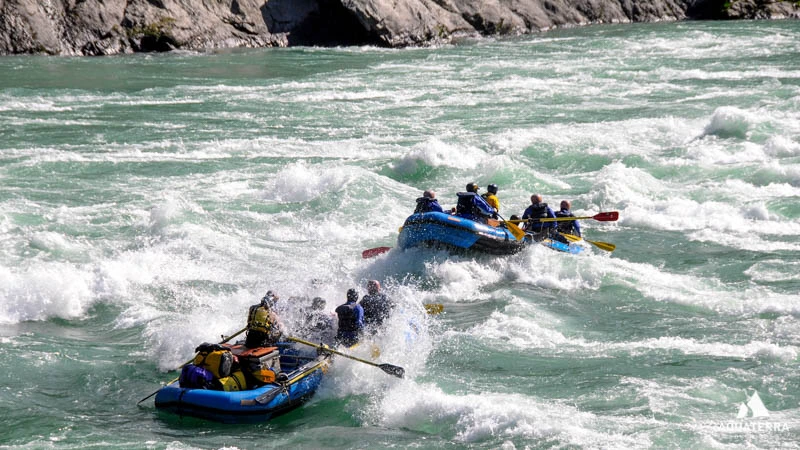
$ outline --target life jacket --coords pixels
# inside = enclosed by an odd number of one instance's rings
[[[485,193],[480,196],[485,200],[487,204],[499,211],[500,207],[500,203],[498,197],[494,194],[490,192]]]
[[[540,203],[534,207],[532,206],[529,213],[528,218],[536,219],[540,219],[547,218],[547,211],[548,205],[545,203]]]
[[[557,224],[557,230],[559,233],[572,234],[577,234],[575,227],[575,221],[558,221]],[[576,217],[573,213],[561,210],[554,213],[557,218],[566,217]]]
[[[250,306],[248,317],[247,327],[249,331],[257,331],[266,334],[270,334],[272,330],[273,325],[269,308],[261,304]]]
[[[456,208],[456,214],[467,219],[479,221],[485,223],[485,219],[492,217],[496,214],[497,210],[490,205],[480,196],[476,193],[472,192],[457,192],[458,202]]]
[[[347,303],[336,308],[336,312],[339,319],[339,332],[359,332],[358,315],[355,309],[357,305],[354,301],[353,303]]]
[[[239,391],[247,389],[246,379],[244,374],[240,369],[230,374],[230,376],[221,378],[215,380],[215,384],[218,388],[218,390],[229,391]]]
[[[423,213],[435,211],[442,212],[441,206],[439,206],[437,200],[425,197],[420,197],[415,200],[417,204],[414,213]],[[434,203],[438,208],[433,207]]]
[[[535,206],[531,205],[526,211],[527,217],[523,216],[523,218],[537,219],[541,219],[548,218],[547,209],[548,211],[548,205],[545,203],[540,203]],[[531,231],[537,233],[541,232],[544,226],[542,222],[532,222],[527,225],[526,230]]]
[[[212,373],[215,379],[227,377],[230,375],[232,366],[234,361],[234,357],[229,348],[223,346],[218,344],[203,343],[195,349],[197,353],[193,361],[194,366],[203,367]]]

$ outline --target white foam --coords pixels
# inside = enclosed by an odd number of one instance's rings
[[[71,264],[55,262],[47,262],[25,269],[10,269],[3,266],[0,270],[0,323],[15,323],[34,320],[45,320],[52,317],[71,319],[82,317],[96,300],[92,290],[94,283],[92,275]]]
[[[708,124],[704,130],[704,135],[713,135],[721,137],[729,137],[746,138],[751,127],[756,120],[745,111],[735,107],[719,107],[714,112]]]
[[[599,430],[597,417],[590,413],[580,411],[573,406],[559,402],[546,402],[521,394],[487,392],[456,395],[444,393],[439,387],[429,384],[404,383],[389,391],[380,403],[381,416],[378,420],[381,426],[414,430],[428,428],[430,422],[446,429],[439,432],[454,436],[455,441],[467,444],[481,442],[488,438],[550,442],[556,440],[570,446],[592,446],[626,448],[646,447],[648,443],[636,438]]]
[[[476,147],[466,147],[447,143],[437,138],[431,138],[427,141],[414,146],[411,151],[397,161],[394,165],[395,170],[402,174],[412,174],[425,167],[440,167],[460,169],[476,169],[487,157],[486,153]]]
[[[307,202],[329,193],[343,191],[353,179],[352,173],[340,167],[312,168],[302,161],[290,165],[279,171],[274,178],[270,180],[263,193],[264,199],[280,202]]]
[[[765,154],[775,157],[795,156],[800,155],[800,143],[796,142],[789,138],[784,136],[770,136],[764,144],[764,150]]]

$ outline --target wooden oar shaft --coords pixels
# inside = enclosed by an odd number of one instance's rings
[[[377,367],[380,365],[351,355],[349,355],[344,353],[328,347],[326,346],[324,347],[320,345],[298,338],[292,337],[287,337],[288,340],[292,341],[313,347],[320,349],[351,359],[370,365]]]
[[[379,364],[350,355],[333,349],[327,346],[320,345],[295,337],[286,337],[287,340],[310,346],[328,352],[366,364],[379,368],[386,373],[400,378],[404,378],[404,369],[401,367],[385,363]]]
[[[555,222],[566,221],[583,220],[594,219],[590,216],[584,216],[582,217],[565,217],[549,218],[527,219],[517,219],[506,221],[512,223],[540,222]]]

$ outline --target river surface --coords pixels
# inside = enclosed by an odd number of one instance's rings
[[[12,56],[0,60],[0,447],[35,449],[122,448],[419,448],[454,449],[613,448],[797,448],[800,426],[800,28],[795,20],[594,26],[501,40],[486,39],[427,49],[305,48],[137,55],[99,58]],[[286,326],[297,327],[305,298],[323,296],[331,313],[352,286],[364,293],[367,279],[378,279],[398,306],[388,326],[375,340],[381,361],[406,368],[403,381],[355,361],[338,358],[313,400],[295,411],[260,425],[225,425],[165,415],[141,399],[172,378],[200,342],[213,342],[244,327],[247,308],[271,288],[281,295]],[[396,245],[398,230],[424,189],[433,189],[447,208],[470,181],[498,184],[502,216],[521,214],[533,192],[553,206],[568,198],[579,216],[619,210],[618,222],[582,221],[585,238],[617,245],[613,254],[592,246],[581,255],[566,255],[536,245],[509,257],[451,256],[441,251],[393,251],[362,260],[363,249]],[[443,304],[444,314],[426,315],[422,304]],[[756,392],[765,408],[742,406]],[[370,357],[365,345],[352,354]]]

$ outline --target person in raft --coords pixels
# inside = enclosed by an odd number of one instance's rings
[[[494,208],[499,212],[500,206],[500,202],[497,196],[498,188],[496,184],[489,184],[487,187],[487,192],[481,195],[481,196],[488,204]]]
[[[387,296],[381,292],[381,284],[376,280],[368,280],[367,287],[368,294],[364,295],[359,303],[362,307],[364,312],[364,320],[365,326],[371,334],[375,334],[383,324],[384,320],[389,317],[394,306]]]
[[[431,190],[425,190],[422,197],[417,198],[416,201],[417,204],[414,213],[439,212],[443,212],[443,209],[436,198],[435,192]]]
[[[530,233],[535,241],[540,241],[545,238],[550,237],[551,233],[556,230],[556,222],[542,222],[538,219],[551,218],[556,218],[555,213],[547,204],[542,202],[542,196],[539,194],[534,194],[530,196],[531,205],[523,212],[522,220],[528,220],[525,229],[526,232]]]
[[[478,194],[479,187],[475,182],[466,184],[466,192],[457,192],[458,202],[456,208],[456,215],[471,220],[482,223],[487,223],[487,219],[496,217],[497,210],[491,206]]]
[[[348,289],[346,302],[335,309],[338,319],[338,328],[335,340],[337,344],[349,347],[358,343],[360,334],[364,327],[364,310],[358,303],[358,292],[354,289]]]
[[[245,346],[249,348],[266,347],[272,347],[278,342],[283,334],[283,327],[278,317],[273,311],[276,303],[279,298],[277,294],[270,290],[266,294],[262,299],[260,303],[253,305],[249,308],[247,324],[247,333],[245,342]]]
[[[576,220],[569,220],[565,221],[561,221],[557,222],[557,231],[561,234],[568,234],[580,237],[582,236],[579,222]],[[571,211],[571,203],[567,200],[562,200],[560,204],[560,210],[555,212],[556,218],[572,217],[576,217]]]

